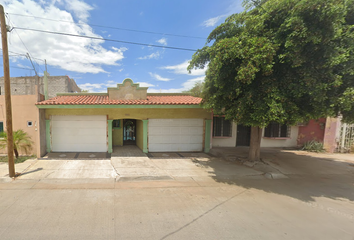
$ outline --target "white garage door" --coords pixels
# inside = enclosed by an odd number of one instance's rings
[[[107,152],[107,123],[106,116],[52,116],[51,126],[52,146],[52,151],[57,152]]]
[[[203,147],[203,119],[149,119],[148,126],[148,144],[149,152],[160,152],[183,151],[202,151]]]

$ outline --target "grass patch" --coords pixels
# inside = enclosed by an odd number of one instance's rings
[[[31,159],[35,157],[33,156],[20,156],[20,157],[16,159],[14,156],[14,158],[15,164],[24,162],[25,161],[29,159]],[[0,156],[0,162],[8,162],[8,157],[6,156]]]

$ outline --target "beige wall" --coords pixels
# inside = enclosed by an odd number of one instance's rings
[[[13,95],[11,99],[12,101],[12,107],[13,129],[15,131],[21,129],[28,133],[31,138],[33,142],[33,148],[31,154],[37,155],[38,153],[37,148],[40,144],[40,134],[42,133],[40,130],[41,127],[39,121],[39,116],[40,114],[37,107],[35,105],[38,97],[35,95]],[[6,128],[6,116],[5,101],[4,96],[0,96],[0,119],[4,124],[4,131]],[[33,125],[32,127],[27,127],[27,121],[32,121]],[[5,148],[1,153],[6,153]],[[44,113],[42,113],[42,117],[44,118]],[[44,136],[45,134],[45,125],[44,127]],[[20,154],[25,154],[24,152],[20,152]],[[45,145],[44,148],[45,151]]]
[[[122,146],[123,144],[123,119],[120,119],[121,123],[120,128],[113,128],[112,140],[113,142],[112,141],[113,146]]]
[[[196,118],[211,119],[211,113],[201,108],[177,108],[173,109],[165,108],[118,108],[94,108],[76,109],[72,109],[60,108],[58,109],[46,109],[46,119],[50,119],[50,115],[108,115],[108,119],[147,119],[152,118],[156,119],[179,118]]]
[[[299,127],[297,126],[293,126],[291,127],[290,138],[283,139],[279,139],[275,138],[274,139],[270,138],[266,138],[262,137],[261,142],[261,147],[297,147],[297,140]],[[264,135],[264,130],[263,128],[262,135],[263,137]]]
[[[232,126],[232,135],[231,137],[223,138],[213,137],[212,140],[212,146],[215,147],[235,147],[236,145],[236,141],[237,127],[237,123],[236,125],[233,121]],[[211,136],[213,133],[213,129],[212,127]]]
[[[137,120],[136,123],[136,144],[142,151],[143,149],[143,121],[141,120]]]

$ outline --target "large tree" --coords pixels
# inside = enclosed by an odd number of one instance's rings
[[[345,122],[354,121],[354,0],[261,0],[245,2],[245,12],[230,15],[226,21],[211,32],[204,47],[194,54],[188,69],[207,67],[203,95],[205,107],[224,112],[226,118],[251,127],[251,140],[249,156],[250,161],[260,160],[260,145],[262,128],[273,122],[290,125],[310,119],[317,119],[322,117],[342,115]]]

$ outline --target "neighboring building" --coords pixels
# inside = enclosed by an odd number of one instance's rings
[[[228,120],[225,120],[225,116],[213,116],[212,143],[212,147],[227,147],[250,146],[250,139],[251,129],[250,127],[241,125]],[[298,126],[293,126],[281,125],[277,123],[272,123],[267,126],[262,132],[261,147],[282,147],[287,148],[297,147],[297,140],[299,128]]]
[[[29,77],[14,77],[10,78],[11,86],[11,95],[35,95],[36,93],[35,86],[38,85],[39,93],[44,95],[44,77],[33,76]],[[57,93],[68,93],[81,92],[80,88],[76,85],[75,81],[67,76],[48,76],[48,97],[50,98],[55,97]],[[0,79],[0,95],[4,95],[4,79],[2,76]]]
[[[13,130],[22,129],[29,134],[33,142],[33,149],[30,154],[42,156],[46,153],[45,130],[45,125],[44,110],[41,110],[36,107],[36,103],[44,100],[44,88],[43,77],[16,77],[14,78],[10,78],[11,85]],[[59,92],[71,92],[80,91],[74,80],[66,76],[50,76],[48,79],[48,90],[49,96],[54,96]],[[4,80],[3,76],[0,80],[0,131],[4,131],[6,128],[6,116],[4,90]],[[6,149],[2,149],[0,153],[7,153]],[[20,151],[20,155],[25,153]]]

